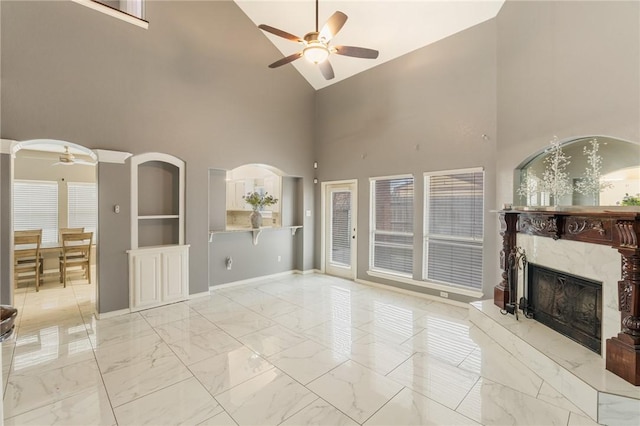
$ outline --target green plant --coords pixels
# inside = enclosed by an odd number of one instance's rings
[[[639,193],[634,196],[630,195],[626,193],[621,203],[622,206],[640,206],[640,193]]]
[[[247,195],[242,196],[246,203],[251,205],[254,211],[262,210],[266,206],[275,205],[278,201],[278,199],[267,193],[262,194],[257,192],[248,192]]]

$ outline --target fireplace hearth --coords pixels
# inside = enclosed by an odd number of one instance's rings
[[[534,319],[566,336],[597,353],[601,355],[602,317],[602,283],[539,265],[528,263],[528,291],[529,307]]]

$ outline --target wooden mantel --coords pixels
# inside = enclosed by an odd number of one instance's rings
[[[551,210],[504,210],[499,212],[500,230],[503,245],[500,254],[500,267],[502,271],[502,280],[494,289],[494,304],[503,309],[510,299],[507,260],[516,248],[516,234],[521,233],[536,236],[576,241],[610,246],[622,255],[621,279],[618,283],[618,308],[621,313],[621,333],[606,340],[606,368],[610,371],[636,386],[640,386],[640,249],[638,245],[640,238],[640,210],[633,211],[615,208],[607,209],[602,208],[584,209]]]

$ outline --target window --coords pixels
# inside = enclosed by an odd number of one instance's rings
[[[482,168],[434,173],[425,173],[425,208],[424,263],[423,279],[478,290],[482,288],[484,175]]]
[[[84,227],[86,232],[94,232],[94,243],[96,240],[97,216],[97,185],[94,183],[78,183],[70,182],[67,184],[68,198],[68,227],[73,228],[80,227]]]
[[[413,263],[413,215],[414,181],[412,176],[398,176],[400,177],[376,178],[371,178],[371,224],[370,247],[370,270],[384,272],[412,277]]]
[[[127,14],[135,17],[139,19],[144,19],[144,0],[92,0],[95,2],[106,6],[113,9]]]
[[[71,0],[76,3],[105,14],[148,30],[148,23],[145,18],[146,14],[145,0]]]
[[[16,180],[13,187],[14,191],[13,197],[14,201],[14,230],[24,230],[43,229],[42,240],[43,243],[52,242],[56,242],[58,238],[58,183],[54,181],[38,181]]]

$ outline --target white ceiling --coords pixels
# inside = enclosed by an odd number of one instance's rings
[[[346,45],[364,47],[379,50],[380,56],[374,60],[331,55],[330,60],[335,72],[335,78],[329,81],[324,79],[316,66],[301,58],[286,66],[294,66],[300,73],[316,90],[338,82],[351,76],[425,46],[480,23],[495,17],[505,0],[354,0],[319,1],[319,28],[337,9],[349,16],[346,24],[332,41],[331,45]],[[301,37],[315,29],[315,0],[234,0],[244,12],[256,25],[265,24]],[[268,33],[264,33],[280,51],[284,57],[301,50],[301,45]],[[281,57],[273,57],[273,63]],[[277,67],[271,72],[279,72]]]

